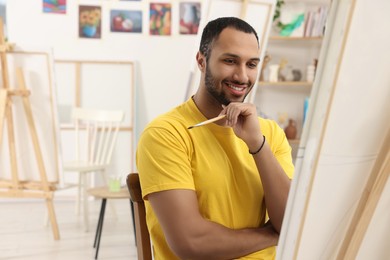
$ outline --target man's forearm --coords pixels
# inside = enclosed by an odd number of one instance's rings
[[[274,156],[267,142],[266,142],[263,147],[261,151],[253,156],[255,160],[256,165],[260,173],[260,177],[263,185],[265,199],[266,205],[270,219],[277,232],[280,232],[283,220],[285,208],[286,207],[291,180],[287,176],[282,168]]]
[[[205,220],[202,227],[198,227],[193,234],[187,234],[187,238],[180,239],[180,243],[176,245],[174,241],[168,242],[172,249],[180,258],[187,259],[231,259],[240,257],[273,246],[277,245],[278,235],[271,225],[260,228],[255,228],[236,230],[230,229],[216,223]]]
[[[266,225],[261,228],[252,228],[236,230],[224,226],[206,219],[200,213],[196,193],[191,190],[184,190],[169,190],[149,194],[148,199],[159,222],[163,231],[166,240],[171,250],[181,259],[232,259],[252,253],[277,244],[278,234],[271,225]]]

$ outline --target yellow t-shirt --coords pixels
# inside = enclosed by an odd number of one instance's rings
[[[152,210],[146,196],[151,193],[173,189],[188,189],[196,191],[200,212],[203,217],[232,229],[258,227],[264,225],[266,213],[263,190],[258,171],[253,158],[249,153],[247,145],[233,133],[233,129],[212,124],[188,130],[188,126],[193,125],[206,119],[197,108],[193,101],[189,100],[171,111],[157,118],[146,127],[139,141],[137,152],[137,164],[147,215],[147,222],[153,245],[155,259],[178,259],[170,250],[165,240],[164,235],[155,215]],[[283,131],[274,121],[259,118],[260,127],[271,149],[288,176],[292,178],[294,167],[292,163],[291,150]],[[271,247],[241,258],[242,259],[273,259],[275,255],[275,248]]]

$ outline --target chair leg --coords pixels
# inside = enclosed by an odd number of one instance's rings
[[[112,214],[115,219],[117,219],[117,215],[115,205],[113,203],[109,203],[109,206],[111,210]],[[102,171],[100,172],[104,182],[108,188],[109,184],[109,183],[106,172],[104,171]]]
[[[101,208],[100,212],[99,219],[96,232],[94,244],[94,249],[96,246],[96,250],[95,259],[99,258],[98,257],[98,254],[99,250],[101,237],[103,226],[104,217],[106,204],[106,198],[103,198],[102,201]]]
[[[137,247],[136,231],[135,222],[134,207],[133,203],[130,199],[130,205],[132,217],[133,228],[134,236],[135,244]]]
[[[98,237],[100,232],[101,232],[101,228],[104,214],[104,210],[105,206],[104,204],[105,199],[102,199],[101,207],[99,217],[97,226],[96,231],[94,243],[93,247],[96,248],[97,242]]]
[[[88,232],[89,230],[89,215],[88,202],[87,185],[87,174],[83,174],[82,179],[83,177],[83,188],[82,186],[83,192],[82,190],[83,196],[83,212],[84,224],[85,232]]]
[[[78,173],[78,182],[76,199],[75,210],[76,215],[80,215],[81,200],[82,186],[84,185],[83,183],[83,179],[81,173]]]

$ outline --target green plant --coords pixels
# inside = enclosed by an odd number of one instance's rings
[[[285,1],[283,0],[277,0],[273,21],[275,26],[278,30],[280,35],[285,36],[290,36],[294,30],[300,26],[304,21],[304,15],[303,13],[296,16],[293,20],[288,23],[284,23],[281,21],[281,17],[282,7],[285,3]]]
[[[277,0],[277,1],[274,14],[273,19],[274,22],[277,21],[277,26],[279,27],[283,27],[283,25],[280,21],[279,19],[280,17],[281,12],[281,8],[285,3],[285,1],[283,0]]]

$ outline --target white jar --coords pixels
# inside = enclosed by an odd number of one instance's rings
[[[312,82],[314,81],[315,71],[315,66],[313,65],[309,65],[307,66],[306,75],[306,79],[308,82]]]
[[[274,64],[269,66],[270,71],[269,74],[269,81],[272,82],[277,82],[278,80],[279,66],[278,64]]]

